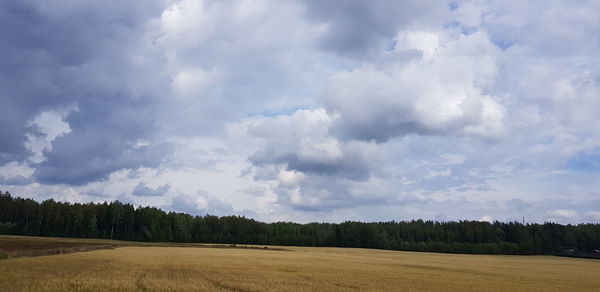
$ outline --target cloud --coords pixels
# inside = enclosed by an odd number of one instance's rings
[[[598,153],[600,146],[600,66],[598,1],[583,1],[575,7],[564,1],[533,3],[518,1],[341,1],[159,1],[51,2],[37,1],[5,1],[0,6],[0,180],[11,192],[80,201],[122,198],[134,203],[202,214],[252,213],[265,220],[321,220],[422,218],[514,220],[528,213],[528,220],[569,222],[594,221],[597,207]]]
[[[223,200],[206,192],[200,191],[193,195],[185,194],[181,193],[172,198],[170,208],[174,210],[196,215],[205,215],[205,214],[222,216],[227,215],[232,215],[233,211],[234,211],[231,205]]]
[[[363,180],[368,178],[370,174],[370,169],[377,160],[379,156],[377,147],[371,143],[359,142],[360,141],[342,142],[329,135],[329,129],[334,119],[327,114],[323,109],[316,110],[300,110],[289,116],[281,116],[265,120],[260,123],[249,128],[248,132],[251,136],[265,138],[265,146],[251,156],[249,160],[255,165],[285,165],[288,170],[324,175],[331,175],[356,180]]]
[[[497,50],[485,33],[476,33],[466,36],[460,36],[434,48],[435,53],[429,61],[417,60],[395,67],[393,63],[387,64],[385,68],[367,65],[349,72],[343,72],[332,75],[324,95],[323,102],[328,112],[341,115],[335,126],[339,135],[348,139],[373,140],[379,142],[385,142],[391,138],[410,134],[443,135],[469,135],[495,139],[503,134],[504,107],[486,92],[488,87],[493,86],[497,69],[496,60]]]
[[[592,218],[594,219],[592,220],[600,221],[600,212],[598,211],[589,211],[588,213],[587,211],[587,216],[591,217]]]
[[[392,201],[395,201],[398,196],[393,187],[394,183],[389,181],[378,178],[371,178],[367,180],[358,181],[347,179],[332,179],[326,176],[310,174],[305,174],[298,172],[290,172],[283,170],[279,173],[277,180],[277,187],[273,190],[278,196],[278,203],[291,207],[297,210],[308,211],[314,212],[319,211],[324,212],[339,209],[370,205],[383,205]]]
[[[519,1],[505,1],[501,3],[487,3],[479,8],[482,21],[481,25],[493,34],[497,42],[530,48],[537,54],[547,57],[571,56],[593,53],[593,48],[598,45],[596,40],[590,37],[600,26],[597,20],[597,10],[600,6],[597,1],[584,1],[574,7],[565,1],[547,2],[541,7],[532,3],[526,3]],[[525,17],[534,13],[538,16],[535,18]]]
[[[155,46],[168,56],[167,72],[171,75],[170,93],[174,98],[171,110],[178,112],[176,116],[165,114],[169,130],[181,135],[221,135],[224,124],[258,113],[287,111],[310,103],[305,84],[312,83],[314,87],[320,82],[323,69],[320,65],[318,52],[312,47],[312,41],[317,33],[312,25],[303,20],[300,1],[198,1],[192,0],[172,2],[161,16],[156,31]]]
[[[96,134],[82,132],[79,136],[67,135],[58,139],[53,144],[53,151],[45,152],[46,160],[36,165],[34,176],[37,181],[48,184],[61,184],[82,185],[93,181],[106,180],[112,172],[124,169],[136,169],[141,167],[156,168],[170,152],[170,146],[165,143],[149,146],[134,146],[131,142],[123,141],[107,132],[104,136],[107,140],[100,140]]]
[[[550,217],[550,221],[557,222],[570,222],[579,218],[579,214],[577,211],[568,209],[557,209],[549,212]]]
[[[16,175],[11,177],[7,177],[3,176],[0,175],[0,185],[27,185],[31,183],[32,183],[32,178],[21,175]]]
[[[280,203],[307,210],[326,210],[372,204],[384,204],[408,190],[438,191],[461,188],[470,190],[487,188],[487,178],[472,174],[462,166],[464,156],[457,154],[440,158],[434,163],[417,167],[411,157],[390,158],[390,140],[411,135],[471,137],[496,139],[503,135],[505,109],[488,95],[482,93],[492,85],[497,71],[495,61],[497,50],[485,33],[477,33],[441,44],[413,39],[397,44],[398,50],[414,49],[415,45],[423,52],[418,58],[407,62],[404,58],[397,64],[367,65],[348,72],[333,73],[320,100],[325,107],[311,110],[299,110],[291,114],[268,118],[249,127],[247,132],[252,136],[262,138],[265,143],[248,160],[258,167],[256,178],[260,180],[274,180],[278,183],[274,191],[278,194]],[[451,71],[459,63],[470,68],[461,74]],[[419,183],[405,185],[401,181],[409,176]],[[437,167],[435,163],[454,164],[453,168]],[[377,183],[386,187],[373,187]],[[397,169],[404,164],[407,169]],[[420,144],[414,148],[423,148]]]
[[[143,181],[134,187],[132,194],[135,196],[161,196],[168,192],[171,187],[171,183],[169,182],[161,186],[157,186],[156,188],[152,188],[147,185],[146,182]]]
[[[328,2],[329,1],[305,1],[307,18],[324,26],[324,33],[320,39],[320,46],[325,49],[341,55],[361,58],[385,49],[393,43],[393,38],[399,30],[410,25],[429,26],[443,22],[447,10],[444,2],[436,1],[384,1],[370,2],[358,1]]]
[[[328,210],[334,208],[349,207],[364,204],[380,204],[389,193],[381,185],[387,183],[372,177],[374,173],[384,168],[385,147],[372,142],[358,141],[342,141],[330,135],[329,130],[335,118],[330,116],[322,109],[315,110],[300,110],[289,116],[284,115],[265,119],[248,126],[248,133],[253,137],[261,138],[265,143],[248,159],[256,168],[254,178],[260,181],[275,181],[276,187],[272,190],[278,195],[279,203],[303,210]]]
[[[579,215],[577,211],[568,209],[557,209],[550,212],[551,215],[563,218],[567,218],[572,219],[578,216]]]
[[[152,137],[156,129],[154,109],[148,108],[151,104],[133,100],[127,100],[131,97],[112,96],[108,95],[98,99],[79,100],[77,109],[72,111],[65,117],[65,121],[70,125],[70,132],[62,135],[53,140],[50,148],[43,151],[44,160],[36,164],[34,175],[37,181],[52,184],[64,183],[78,185],[106,179],[110,173],[123,169],[136,169],[140,167],[157,167],[171,153],[171,147],[167,141],[153,141]]]
[[[578,153],[573,156],[567,163],[567,167],[574,170],[579,171],[600,172],[600,147],[587,153]]]
[[[37,165],[34,175],[35,179],[44,183],[84,184],[93,181],[104,179],[112,172],[124,168],[137,168],[143,165],[156,166],[162,158],[152,155],[167,155],[165,149],[136,149],[137,140],[150,138],[154,130],[153,123],[155,117],[153,108],[157,103],[154,97],[161,92],[153,85],[160,74],[138,74],[146,69],[150,72],[157,68],[129,58],[128,52],[140,54],[139,61],[149,56],[148,51],[140,51],[139,44],[144,42],[143,30],[146,23],[161,12],[159,2],[147,2],[138,9],[128,9],[137,6],[142,2],[131,1],[126,5],[108,2],[103,4],[79,5],[68,3],[49,5],[42,2],[4,3],[0,35],[2,39],[2,53],[0,59],[3,68],[0,72],[1,80],[3,111],[0,116],[10,121],[2,124],[0,150],[0,163],[25,160],[33,154],[26,148],[27,135],[36,133],[27,127],[33,119],[44,112],[71,109],[63,119],[72,130],[57,138],[44,151],[45,160]]]

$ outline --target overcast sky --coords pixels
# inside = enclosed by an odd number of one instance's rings
[[[298,0],[230,1],[168,0],[92,1],[0,0],[0,189],[18,196],[76,202],[119,201],[196,214],[237,214],[265,221],[289,220],[298,222],[359,220],[370,221],[423,219],[446,220],[553,221],[563,223],[600,222],[600,1],[426,1],[420,0],[336,1]]]

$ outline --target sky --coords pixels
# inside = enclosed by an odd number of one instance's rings
[[[263,221],[328,222],[428,219],[440,221],[463,220],[576,223],[600,221],[600,1],[464,1],[382,0],[378,1],[254,0],[168,0],[90,1],[0,0],[0,189],[22,197],[84,203],[114,200],[191,214],[240,215]]]

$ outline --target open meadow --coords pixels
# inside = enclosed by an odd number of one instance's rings
[[[19,245],[25,250],[37,244],[36,249],[43,245],[52,246],[80,243],[89,247],[86,252],[77,252],[54,255],[23,257],[10,257],[0,261],[0,291],[69,291],[82,290],[157,291],[335,291],[339,290],[404,291],[449,291],[598,291],[600,284],[600,261],[549,256],[516,256],[470,255],[408,252],[345,248],[276,247],[259,248],[219,245],[200,245],[142,244],[108,240],[47,238],[0,236],[0,248],[6,253],[7,247],[13,246],[13,252]],[[18,255],[26,254],[22,251]]]

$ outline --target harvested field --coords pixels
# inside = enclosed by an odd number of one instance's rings
[[[0,291],[65,291],[74,290],[167,291],[336,291],[340,290],[367,291],[527,291],[596,291],[600,285],[600,261],[547,256],[505,256],[422,253],[359,249],[286,247],[280,250],[259,248],[199,248],[195,245],[181,246],[124,246],[113,249],[48,256],[0,260]]]
[[[188,247],[221,248],[254,249],[281,250],[286,249],[279,247],[227,244],[209,244],[161,243],[143,242],[121,241],[117,240],[95,239],[66,238],[48,237],[40,237],[18,236],[0,235],[0,259],[64,254],[68,253],[89,251],[101,249],[112,249],[118,247],[132,246],[151,247]]]
[[[8,236],[4,235],[0,237],[0,258],[13,258],[61,254],[66,253],[104,249],[111,249],[120,246],[131,245],[133,243],[109,240],[87,239],[57,238],[30,237],[24,236]]]

